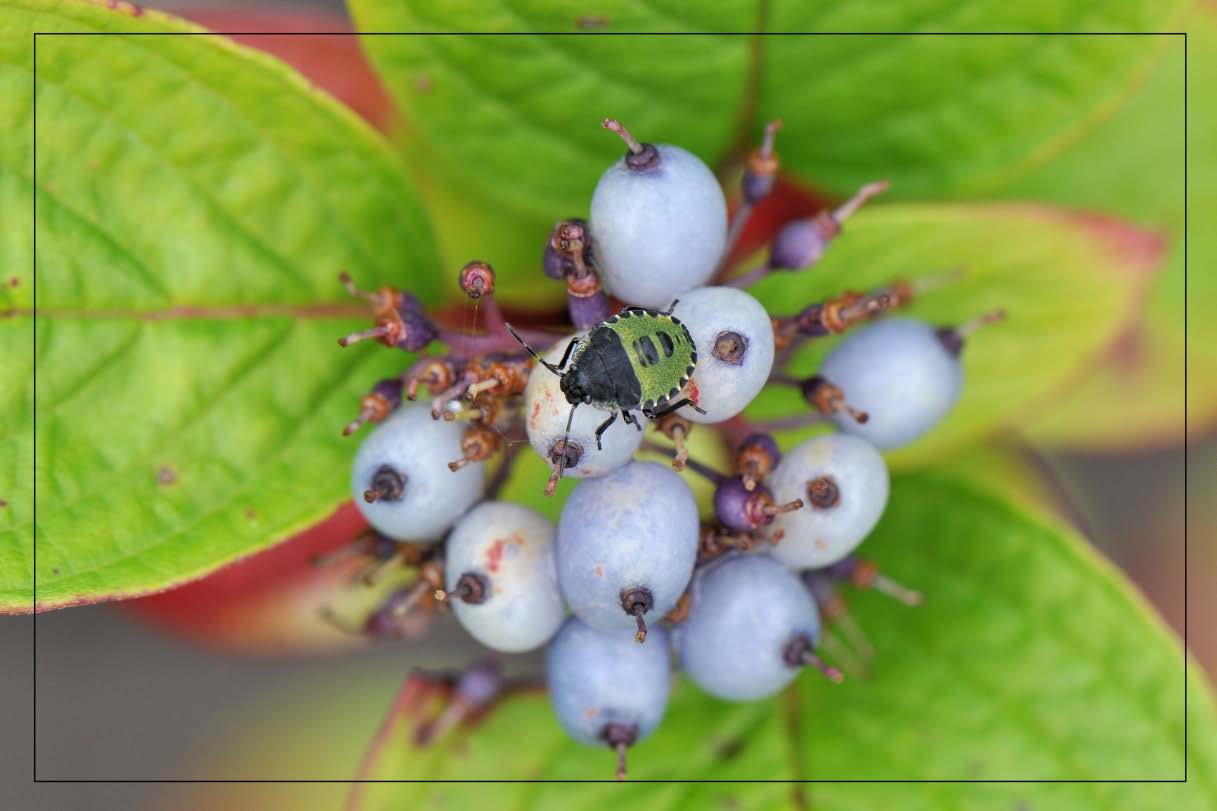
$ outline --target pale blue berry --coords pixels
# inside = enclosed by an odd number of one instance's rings
[[[458,522],[446,540],[445,578],[449,600],[458,621],[473,636],[488,647],[505,652],[521,652],[539,647],[551,638],[565,618],[566,610],[558,589],[553,550],[554,530],[552,523],[538,512],[518,504],[496,501],[479,504]]]
[[[772,695],[788,684],[805,664],[814,664],[836,681],[841,674],[823,664],[813,652],[821,630],[817,609],[807,589],[798,577],[779,563],[763,555],[739,554],[718,559],[698,572],[690,589],[691,608],[686,619],[675,627],[672,638],[682,666],[692,681],[709,693],[728,700],[752,700]]]
[[[962,388],[963,377],[959,357],[942,338],[939,330],[922,322],[901,318],[887,318],[850,333],[825,358],[817,373],[841,389],[851,407],[866,412],[868,420],[862,424],[840,411],[831,417],[843,431],[863,437],[877,447],[886,450],[904,446],[919,438],[940,422],[957,402]]]
[[[625,749],[649,735],[663,719],[669,693],[670,671],[667,633],[661,627],[653,628],[651,644],[637,645],[629,631],[599,631],[572,617],[564,625],[547,649],[546,672],[550,699],[560,723],[571,737],[588,746],[610,746],[618,752],[618,779],[625,777]]]
[[[889,493],[889,475],[882,457],[876,449],[863,439],[845,433],[809,439],[784,454],[767,481],[775,500],[781,503],[802,499],[803,507],[776,515],[769,536],[777,543],[769,548],[769,554],[794,569],[825,567],[846,556],[869,534],[883,513]]]
[[[559,588],[575,615],[597,629],[608,631],[636,628],[640,643],[646,638],[646,621],[659,619],[676,605],[690,578],[697,554],[699,527],[697,506],[688,485],[668,466],[650,462],[632,462],[607,475],[581,481],[564,506],[557,529],[556,556]]]
[[[461,445],[462,427],[454,423],[433,420],[429,407],[409,406],[398,410],[372,431],[362,443],[353,463],[351,488],[355,503],[373,528],[386,535],[399,540],[426,542],[437,540],[471,507],[482,497],[484,480],[483,463],[470,463],[455,472],[449,469],[449,462],[463,455]]]
[[[639,144],[615,121],[605,121],[605,126],[623,135],[631,151],[605,172],[595,188],[591,204],[590,223],[596,266],[610,292],[627,303],[665,310],[678,295],[706,283],[713,275],[725,250],[727,230],[727,205],[715,175],[700,159],[678,146]]]
[[[694,422],[715,423],[724,421],[739,414],[764,387],[772,370],[774,355],[774,336],[771,318],[763,306],[749,294],[733,287],[704,287],[681,294],[673,313],[688,328],[698,353],[696,367],[687,390],[706,413],[702,414],[687,406],[680,410],[681,415]]]

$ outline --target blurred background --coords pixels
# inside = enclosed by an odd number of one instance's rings
[[[37,617],[37,685],[33,677],[33,618],[5,618],[0,625],[0,700],[5,723],[0,734],[0,763],[7,772],[5,808],[107,809],[198,807],[206,793],[186,796],[174,785],[32,785],[31,730],[37,708],[36,747],[41,779],[92,779],[221,778],[232,775],[233,759],[220,756],[226,742],[240,738],[293,694],[325,695],[344,703],[344,683],[380,684],[379,701],[351,701],[352,726],[372,731],[409,666],[461,666],[479,650],[447,617],[441,619],[423,641],[375,646],[326,656],[236,654],[194,644],[122,606],[101,605],[50,612]],[[1191,650],[1210,675],[1217,675],[1217,597],[1201,580],[1217,568],[1217,436],[1194,436],[1186,454],[1182,427],[1175,440],[1131,453],[1038,453],[1011,441],[1066,506],[1067,517],[1140,588],[1170,625],[1181,632],[1184,614],[1184,533],[1189,539]],[[259,40],[375,123],[387,121],[387,100],[361,58],[353,37]],[[259,2],[252,9],[249,3],[154,3],[211,27],[229,29],[343,31],[349,28],[341,2]],[[352,774],[359,754],[338,741],[317,740],[308,762],[331,764],[326,774],[261,775],[289,779],[307,776],[337,778]],[[538,660],[517,656],[511,668],[533,670]],[[343,786],[318,786],[316,792],[342,797]],[[1187,527],[1184,520],[1185,475],[1190,499]],[[1179,405],[1182,426],[1183,393],[1180,380]]]

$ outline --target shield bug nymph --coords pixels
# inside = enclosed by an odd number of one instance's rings
[[[603,434],[619,416],[640,430],[640,425],[631,412],[637,410],[650,420],[687,405],[704,413],[691,399],[680,396],[696,368],[697,354],[694,343],[685,325],[671,314],[672,308],[662,312],[639,307],[628,307],[594,327],[585,335],[570,340],[558,365],[547,362],[507,324],[507,329],[538,362],[559,377],[561,390],[572,407],[567,422],[568,433],[575,409],[581,404],[612,412],[595,431],[598,448]]]

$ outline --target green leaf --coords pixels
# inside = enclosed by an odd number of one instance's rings
[[[554,0],[515,0],[486,9],[481,3],[430,4],[405,0],[349,0],[358,28],[366,32],[466,30],[472,18],[483,32],[563,32],[574,36],[367,36],[363,44],[404,115],[401,138],[433,205],[445,260],[455,266],[475,255],[500,265],[501,295],[524,306],[538,306],[537,291],[518,281],[536,279],[540,250],[555,219],[584,215],[598,175],[623,152],[620,142],[597,126],[604,116],[617,117],[644,139],[679,143],[720,168],[737,161],[756,141],[763,121],[778,116],[787,121],[779,146],[787,171],[840,196],[866,181],[888,177],[897,196],[949,195],[991,186],[1045,161],[1116,108],[1168,42],[1163,37],[728,36],[715,31],[1112,31],[1168,29],[1185,0],[1149,4],[1133,0],[1084,5],[972,2],[964,9],[931,1],[894,4],[718,3],[699,8],[607,1],[582,18]],[[676,32],[689,37],[577,35],[591,18],[597,32]]]
[[[1217,214],[1217,114],[1205,91],[1217,82],[1217,8],[1200,3],[1186,26],[1189,36],[1188,193],[1192,226],[1188,246],[1191,269],[1185,290],[1183,231],[1184,227],[1184,44],[1176,38],[1165,58],[1127,106],[1080,144],[1020,181],[999,191],[1002,196],[1040,199],[1112,213],[1166,234],[1170,244],[1170,256],[1140,314],[1111,348],[1106,361],[1074,389],[1066,400],[1028,426],[1028,433],[1036,442],[1092,449],[1137,447],[1150,443],[1181,443],[1184,408],[1184,341],[1188,338],[1187,414],[1192,432],[1202,433],[1217,423],[1217,322],[1196,315],[1217,308],[1217,277],[1202,270],[1217,262],[1217,239],[1209,228],[1197,227]],[[1193,314],[1185,329],[1184,304]]]
[[[801,273],[776,273],[753,288],[773,314],[786,314],[845,289],[870,290],[900,278],[936,277],[953,268],[963,268],[965,278],[932,290],[914,301],[908,312],[937,324],[954,325],[1002,307],[1009,313],[1006,322],[985,329],[970,338],[962,356],[966,381],[960,401],[945,421],[916,443],[890,455],[896,466],[933,462],[946,452],[1026,419],[1028,414],[1052,402],[1057,390],[1067,385],[1115,335],[1150,280],[1161,247],[1154,237],[1119,222],[1028,205],[898,204],[865,211],[856,217],[815,268]],[[808,411],[808,407],[793,387],[770,386],[748,407],[747,416],[764,420]],[[810,376],[837,339],[819,339],[804,346],[788,368],[798,376]]]
[[[678,681],[663,725],[630,753],[632,779],[780,780],[941,779],[1036,780],[1181,779],[1184,766],[1184,657],[1182,649],[1127,583],[1085,543],[1060,525],[1014,505],[993,489],[949,473],[925,472],[895,477],[889,510],[863,549],[892,576],[922,588],[927,599],[914,609],[868,592],[848,592],[851,608],[878,650],[870,674],[835,686],[810,671],[786,693],[769,701],[732,704],[708,697],[687,681]],[[495,808],[770,808],[1061,809],[1204,809],[1217,803],[1217,710],[1201,673],[1192,669],[1188,689],[1188,785],[1041,784],[892,786],[879,784],[751,785],[702,784],[495,785],[491,796]],[[480,725],[419,751],[410,747],[405,723],[396,729],[373,776],[401,780],[609,779],[612,753],[571,743],[562,733],[544,696],[511,698]],[[299,773],[345,779],[374,730],[401,674],[387,672],[302,692],[274,707],[261,706],[248,738],[224,742],[207,774],[240,774],[253,766],[284,777]],[[482,789],[474,784],[368,784],[364,809],[474,807]],[[235,789],[213,805],[248,806],[250,797]],[[351,697],[338,709],[323,697],[329,689]],[[301,797],[299,808],[320,807]],[[367,695],[379,690],[378,707]]]
[[[0,196],[19,222],[37,198],[37,268],[29,228],[6,232],[3,258],[18,276],[7,317],[0,319],[4,364],[22,382],[0,393],[3,437],[0,495],[12,505],[0,513],[0,610],[29,610],[32,599],[31,537],[36,530],[39,608],[125,596],[169,586],[278,541],[329,513],[346,495],[346,473],[354,444],[337,436],[365,389],[383,373],[400,370],[409,358],[369,347],[340,351],[334,338],[367,323],[334,278],[345,266],[363,286],[393,282],[434,300],[436,261],[429,228],[410,180],[394,153],[364,123],[277,62],[157,13],[134,17],[89,4],[4,0],[0,14],[0,111],[11,126],[0,140]],[[27,385],[32,335],[37,337],[37,454],[29,440],[33,405]],[[39,36],[35,90],[32,32],[175,33],[192,36]],[[37,92],[37,166],[28,149]],[[30,511],[37,484],[37,525]]]

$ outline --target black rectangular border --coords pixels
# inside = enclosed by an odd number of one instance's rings
[[[775,32],[737,31],[674,32],[670,31],[625,32],[563,31],[493,32],[459,31],[415,32],[279,32],[228,30],[197,32],[34,32],[31,70],[33,97],[33,163],[32,194],[33,312],[37,312],[37,49],[39,37],[137,36],[199,36],[208,37],[265,36],[269,37],[316,36],[464,36],[703,36],[707,35],[762,37],[778,36],[963,37],[1114,37],[1182,37],[1184,54],[1183,107],[1183,175],[1184,345],[1184,444],[1183,645],[1183,777],[1175,779],[1152,778],[1082,779],[790,779],[631,779],[637,783],[920,784],[1167,784],[1188,783],[1189,743],[1188,653],[1189,645],[1188,492],[1189,461],[1188,382],[1189,363],[1188,332],[1188,235],[1190,231],[1188,178],[1189,72],[1188,35],[1186,31],[1102,31],[1096,32],[998,31],[969,32],[959,31],[797,31]],[[33,693],[32,782],[52,784],[172,784],[445,783],[615,783],[613,779],[543,779],[537,780],[499,779],[362,779],[301,778],[297,779],[168,779],[40,779],[37,774],[37,468],[37,335],[35,318],[31,324],[34,367],[34,465],[31,470],[33,486],[33,595],[31,600]]]

